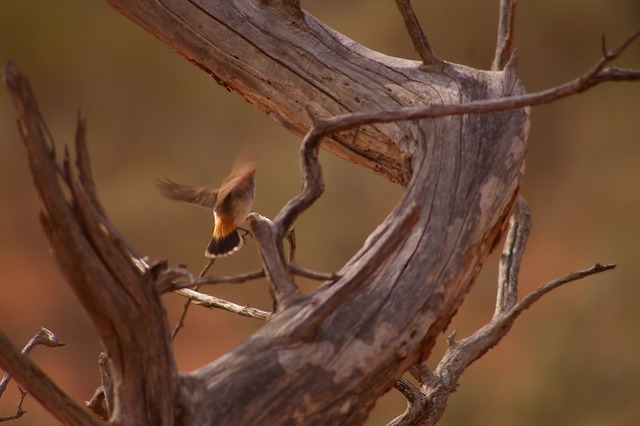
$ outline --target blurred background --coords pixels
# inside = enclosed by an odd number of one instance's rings
[[[522,294],[552,279],[598,262],[619,264],[616,270],[564,286],[545,297],[519,319],[507,338],[467,370],[456,393],[451,396],[442,425],[635,425],[640,417],[640,159],[640,84],[611,83],[559,102],[533,109],[524,192],[533,214],[533,227],[520,279]],[[203,253],[213,225],[208,211],[163,200],[153,187],[156,176],[191,184],[216,186],[228,171],[233,158],[247,145],[256,145],[259,157],[255,211],[272,217],[300,186],[297,153],[300,140],[286,131],[107,6],[98,0],[1,0],[0,5],[0,62],[13,58],[29,76],[43,114],[59,148],[72,142],[78,110],[87,118],[89,150],[99,194],[112,222],[143,256],[168,259],[171,265],[186,263],[196,274],[206,262]],[[51,256],[37,217],[40,208],[15,124],[16,113],[4,88],[0,89],[0,272],[0,327],[20,348],[43,326],[52,329],[67,346],[60,349],[36,347],[31,356],[74,400],[88,400],[99,383],[97,364],[100,347],[90,321],[66,285]],[[519,74],[529,92],[545,89],[579,76],[599,58],[602,33],[612,48],[640,26],[640,3],[636,0],[545,1],[518,3],[515,46],[519,52]],[[335,271],[350,257],[401,196],[401,188],[372,173],[324,154],[321,159],[326,179],[326,194],[296,223],[299,263],[318,271]],[[498,0],[455,1],[415,2],[416,11],[437,54],[449,61],[489,69],[495,47]],[[392,0],[304,0],[303,7],[334,28],[366,46],[393,56],[417,58]],[[193,306],[174,345],[180,370],[188,371],[211,361],[239,344],[261,325],[259,321]],[[483,325],[493,313],[498,256],[494,253],[452,324],[462,338]],[[210,293],[237,303],[270,309],[266,282],[258,281],[237,286],[225,285],[207,288]],[[231,274],[257,269],[259,261],[254,241],[237,255],[217,262],[210,273]],[[367,425],[382,425],[403,411],[406,403],[393,389],[375,406]],[[58,423],[30,396],[23,407],[29,411],[14,425],[52,425]],[[0,415],[13,414],[19,396],[13,382],[0,400]],[[177,295],[163,297],[172,325],[176,320],[184,300]],[[615,65],[640,68],[639,41]],[[434,366],[445,346],[440,342],[429,363]],[[316,284],[302,281],[307,290]]]

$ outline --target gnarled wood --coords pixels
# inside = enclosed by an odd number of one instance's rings
[[[354,140],[355,130],[331,135],[324,148],[406,185],[406,194],[395,209],[348,264],[339,273],[339,281],[320,287],[310,298],[293,303],[237,349],[221,359],[183,377],[194,425],[213,421],[217,424],[282,424],[288,422],[351,424],[362,423],[375,400],[390,388],[401,374],[428,354],[438,334],[445,328],[502,232],[516,196],[522,175],[528,120],[527,110],[380,124],[363,127]],[[280,11],[273,3],[244,1],[198,2],[169,1],[158,7],[151,1],[108,2],[215,77],[218,82],[235,91],[293,131],[304,134],[312,124],[309,113],[322,118],[347,112],[385,109],[426,104],[452,104],[524,93],[510,66],[504,72],[484,72],[445,62],[439,70],[424,72],[418,62],[388,57],[366,49],[329,29],[309,15],[295,16]],[[378,256],[411,205],[417,206],[417,218],[410,232],[393,251]]]
[[[34,95],[25,75],[10,61],[5,70],[4,78],[19,113],[18,126],[26,148],[34,181],[44,208],[40,217],[56,258],[71,287],[96,327],[109,358],[114,390],[113,422],[117,423],[167,425],[173,424],[177,382],[177,373],[170,345],[166,314],[152,282],[137,269],[131,259],[125,243],[109,230],[113,228],[104,216],[95,196],[84,139],[84,122],[80,120],[76,137],[79,177],[73,169],[66,149],[62,165],[57,160],[53,140],[39,112]],[[46,406],[57,407],[56,393],[44,391],[38,394],[29,388],[29,383],[20,382]],[[81,424],[89,422],[70,421],[65,417],[57,416],[67,424]],[[61,414],[72,414],[77,418],[77,412],[63,407]],[[147,372],[150,366],[155,370],[153,376]],[[69,201],[65,195],[66,190],[72,194]]]
[[[503,230],[521,183],[528,123],[527,109],[510,111],[373,124],[335,134],[326,129],[325,148],[353,162],[366,166],[407,188],[402,200],[339,273],[337,281],[327,282],[308,297],[295,295],[269,323],[231,353],[193,372],[178,376],[171,356],[166,321],[151,275],[141,277],[114,237],[87,189],[73,177],[68,164],[63,174],[75,201],[72,209],[63,199],[49,151],[30,152],[30,157],[43,162],[32,166],[48,213],[44,223],[59,260],[73,288],[94,321],[112,361],[115,402],[114,421],[129,424],[168,424],[174,421],[195,424],[360,424],[376,400],[392,386],[402,373],[425,358],[459,306]],[[252,103],[293,131],[303,135],[314,124],[310,115],[324,118],[348,112],[382,110],[426,104],[455,104],[525,93],[510,65],[500,72],[485,72],[445,62],[435,70],[423,71],[419,62],[392,58],[369,50],[336,33],[307,14],[296,12],[295,1],[124,1],[108,0],[113,6]],[[311,198],[303,197],[295,214],[285,208],[272,229],[283,235],[289,223],[322,192],[321,182],[304,181]],[[281,245],[270,240],[276,252],[263,251],[262,256],[273,256],[277,263],[264,262],[271,280],[286,273]],[[304,164],[306,177],[319,174],[315,147]],[[154,377],[145,377],[142,368],[153,364]]]

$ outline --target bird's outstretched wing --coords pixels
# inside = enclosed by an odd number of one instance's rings
[[[213,209],[217,198],[218,190],[210,187],[193,187],[177,183],[165,178],[156,180],[156,185],[160,193],[165,197],[169,199],[186,202],[206,208]]]
[[[236,161],[231,172],[223,181],[219,189],[217,194],[219,202],[223,203],[226,197],[231,193],[249,181],[252,180],[255,172],[255,163],[252,161],[243,160],[245,161]]]

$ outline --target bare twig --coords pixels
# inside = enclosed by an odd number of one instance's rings
[[[191,303],[203,306],[212,309],[220,309],[248,317],[263,320],[267,320],[271,319],[272,315],[271,313],[255,308],[247,306],[237,305],[237,304],[192,290],[188,289],[181,289],[174,292],[189,299]]]
[[[37,366],[27,357],[13,346],[5,334],[0,331],[0,366],[6,371],[11,373],[15,380],[21,384],[24,389],[45,405],[52,415],[65,424],[102,425],[95,417],[83,407],[79,405],[65,393]],[[45,336],[43,342],[49,342],[53,341]],[[59,342],[51,346],[61,346]]]
[[[63,342],[59,341],[56,335],[51,331],[43,327],[32,337],[22,350],[21,353],[26,356],[30,353],[35,346],[40,345],[51,347],[58,347],[66,345]],[[11,374],[7,371],[0,382],[0,397],[5,390],[8,383],[11,379]]]
[[[187,299],[187,300],[183,306],[182,312],[174,329],[171,336],[171,340],[173,341],[180,330],[180,329],[184,327],[184,323],[186,315],[191,303],[191,299]],[[215,258],[210,258],[207,263],[203,268],[200,273],[198,278],[202,278],[213,264],[215,262]],[[194,286],[194,291],[198,291],[200,284]]]
[[[592,267],[571,273],[540,286],[534,291],[526,296],[518,303],[501,319],[505,324],[513,322],[523,311],[527,309],[544,295],[554,289],[568,283],[596,274],[613,269],[618,265],[614,264],[605,264],[595,263]]]
[[[422,60],[425,66],[432,66],[441,63],[441,60],[434,54],[411,5],[410,0],[396,0],[397,6],[404,20],[405,25],[415,48]]]
[[[456,388],[459,378],[467,367],[493,347],[506,335],[519,315],[548,292],[564,284],[598,273],[612,269],[616,266],[612,264],[605,265],[597,264],[590,268],[571,273],[540,286],[517,303],[517,276],[530,228],[530,216],[524,199],[520,198],[513,213],[508,234],[500,261],[499,285],[495,313],[490,322],[470,336],[456,342],[451,336],[449,346],[434,372],[424,365],[417,366],[410,371],[423,385],[422,391],[429,404],[422,404],[423,409],[416,418],[417,409],[409,410],[395,421],[400,422],[404,416],[411,415],[411,423],[393,423],[397,424],[410,424],[433,425],[439,420],[444,411],[450,393]]]
[[[28,392],[24,391],[21,387],[17,387],[20,393],[20,397],[16,411],[14,414],[6,416],[0,416],[0,422],[10,421],[19,418],[27,412],[22,407],[22,406],[25,399],[28,394]]]
[[[314,271],[303,267],[295,262],[290,262],[288,266],[290,271],[295,274],[298,275],[315,280],[324,281],[335,281],[341,277],[333,273],[326,273]]]
[[[265,277],[265,272],[261,269],[251,272],[229,276],[210,276],[204,277],[192,282],[191,281],[183,282],[173,282],[165,291],[174,291],[186,288],[194,287],[196,291],[200,286],[204,285],[227,284],[240,284],[248,281]]]
[[[225,276],[210,276],[201,278],[196,281],[177,282],[173,282],[166,288],[165,292],[194,287],[194,291],[198,289],[193,286],[199,287],[203,285],[230,284],[241,284],[253,280],[266,277],[266,275],[263,269],[237,275]],[[328,281],[334,281],[340,277],[333,273],[328,273],[313,271],[294,262],[289,262],[287,266],[291,273],[315,280]]]
[[[64,346],[64,343],[58,340],[57,336],[49,330],[43,327],[30,340],[21,351],[22,355],[27,356],[35,346],[40,345],[51,347],[57,347]],[[12,415],[0,417],[0,421],[6,421],[18,418],[26,412],[22,408],[22,404],[25,398],[28,393],[21,388],[18,388],[21,394],[16,413]],[[0,397],[2,396],[11,378],[11,374],[8,368],[0,382]]]
[[[513,53],[514,23],[515,20],[516,0],[500,0],[500,8],[498,34],[495,54],[491,70],[498,71],[504,69],[509,59]]]

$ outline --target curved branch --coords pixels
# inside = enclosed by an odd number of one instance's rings
[[[404,395],[407,400],[407,407],[404,413],[387,424],[387,426],[409,426],[418,424],[417,422],[423,412],[428,409],[429,400],[428,400],[423,392],[406,379],[400,378],[393,386]]]
[[[42,327],[29,341],[22,350],[21,354],[27,356],[35,346],[40,345],[51,347],[58,347],[66,345],[63,342],[59,341],[55,334],[46,328]],[[0,397],[1,397],[11,379],[11,374],[7,368],[5,368],[6,372],[0,382]]]

